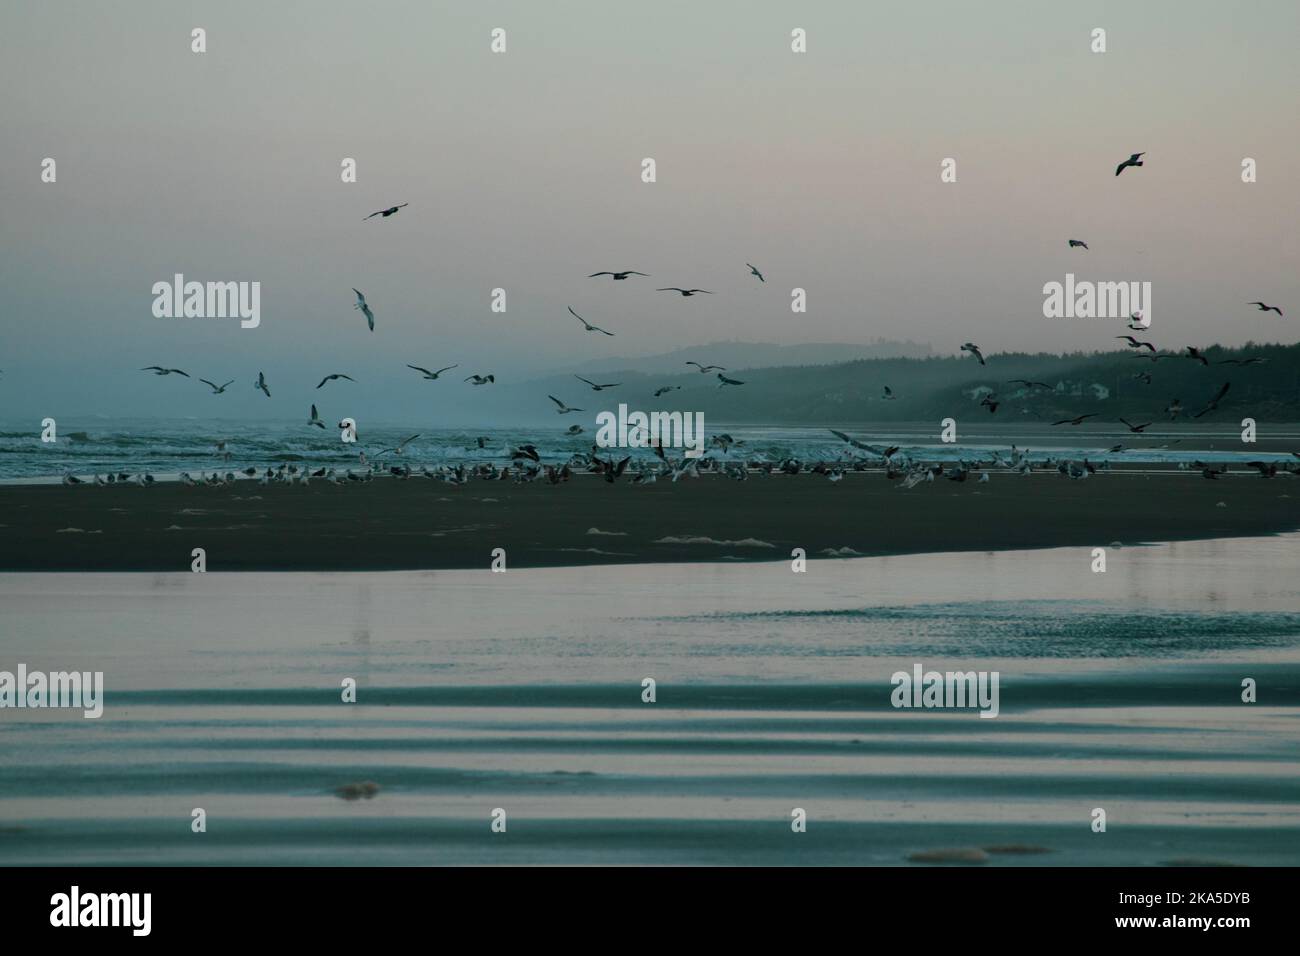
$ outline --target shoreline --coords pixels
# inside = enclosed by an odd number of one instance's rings
[[[880,475],[853,472],[834,484],[817,475],[754,477],[741,483],[716,475],[650,485],[612,484],[584,473],[563,484],[478,481],[459,486],[429,479],[382,479],[345,486],[317,482],[305,487],[242,481],[227,486],[76,487],[36,485],[0,487],[0,572],[191,571],[192,549],[204,548],[208,571],[368,571],[488,568],[495,548],[505,548],[507,568],[585,566],[617,564],[790,561],[793,548],[803,548],[809,560],[844,557],[1106,546],[1268,535],[1300,530],[1300,487],[1291,480],[1235,475],[1211,482],[1185,472],[1126,474],[1119,470],[1077,482],[1047,472],[1026,476],[994,473],[989,483],[937,481],[906,490]]]

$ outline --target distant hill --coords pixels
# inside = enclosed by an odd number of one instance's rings
[[[815,343],[784,345],[769,343],[723,342],[687,347],[663,354],[641,357],[617,357],[592,360],[573,366],[572,370],[581,373],[587,371],[632,371],[644,374],[678,374],[684,371],[686,361],[722,365],[732,370],[766,367],[826,365],[861,359],[924,358],[934,354],[930,345],[906,341],[900,342],[881,339],[869,344]]]

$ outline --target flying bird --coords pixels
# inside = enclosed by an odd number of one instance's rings
[[[636,275],[648,277],[648,274],[643,273],[633,270],[621,271],[623,272],[603,271],[592,274],[588,277],[597,277],[605,275],[611,276],[614,281],[621,281],[626,280],[629,275]]]
[[[1198,412],[1192,417],[1197,418],[1201,417],[1209,412],[1217,409],[1219,403],[1230,389],[1230,382],[1225,382],[1216,394],[1201,411]]]
[[[1185,357],[1198,361],[1204,366],[1208,366],[1209,363],[1207,358],[1197,349],[1189,346],[1187,349],[1187,354]]]
[[[557,414],[565,414],[573,412],[581,412],[583,409],[568,406],[562,401],[554,396],[548,396],[558,407]]]
[[[683,289],[679,287],[668,287],[656,289],[656,291],[678,291],[684,297],[688,297],[699,293],[710,294],[715,294],[708,290],[698,289]]]
[[[354,304],[354,308],[359,310],[364,314],[367,319],[370,331],[373,331],[375,324],[374,315],[367,303],[363,294],[358,289],[352,288],[357,297],[358,302]]]
[[[495,379],[493,374],[484,375],[474,374],[464,379],[463,381],[471,381],[474,386],[494,383]]]
[[[1279,307],[1266,305],[1264,302],[1256,302],[1246,303],[1258,306],[1258,311],[1275,311],[1279,316],[1283,316],[1283,312]]]
[[[1027,380],[1008,380],[1008,384],[1020,384],[1027,388],[1040,387],[1052,390],[1052,386],[1042,382]]]
[[[406,438],[399,442],[395,448],[390,450],[391,452],[399,455],[403,454],[407,445],[416,439],[420,437],[420,434],[416,434]]]
[[[1150,422],[1137,425],[1134,424],[1121,417],[1119,421],[1129,428],[1130,433],[1142,433],[1146,427],[1149,427],[1152,423]]]
[[[1139,348],[1144,347],[1153,352],[1157,351],[1152,343],[1138,340],[1132,336],[1126,335],[1114,336],[1118,339],[1125,339],[1131,348]]]
[[[209,380],[203,379],[199,379],[199,381],[210,386],[212,390],[212,394],[222,394],[231,383],[235,380],[231,380],[219,386]]]
[[[765,279],[761,272],[754,266],[752,264],[746,263],[750,270],[751,270],[751,274],[759,278],[761,282],[765,282]]]
[[[584,378],[575,374],[574,377],[588,385],[595,391],[599,391],[606,388],[619,387],[620,383],[616,383],[598,384]]]
[[[264,372],[259,371],[258,379],[255,383],[254,388],[260,390],[269,398],[271,396],[265,379]]]
[[[724,367],[713,365],[706,366],[694,361],[688,361],[684,364],[696,366],[701,373],[705,373],[716,370],[723,371],[728,370]]]
[[[364,218],[363,221],[367,220],[376,216],[380,216],[387,218],[397,213],[402,208],[410,204],[408,203],[403,203],[383,210],[377,211]]]
[[[1169,415],[1171,421],[1175,419],[1184,410],[1179,399],[1175,398],[1163,411]]]
[[[408,364],[406,367],[421,372],[424,379],[431,380],[437,380],[440,374],[451,369],[458,367],[458,365],[454,365],[446,367],[433,371],[420,367]]]
[[[969,342],[961,345],[961,351],[969,352],[975,356],[981,365],[987,365],[981,351],[975,344]]]
[[[1098,413],[1090,413],[1074,417],[1056,421],[1051,423],[1052,426],[1067,424],[1076,426],[1080,424],[1085,420],[1092,417],[1097,417]]]
[[[586,331],[595,331],[600,332],[608,336],[612,336],[615,334],[589,323],[570,307],[568,307],[568,311],[582,322]]]
[[[1139,159],[1146,153],[1140,152],[1131,155],[1129,159],[1123,162],[1117,166],[1115,174],[1117,177],[1126,168],[1131,166],[1136,167],[1140,167],[1145,164]]]
[[[655,390],[653,397],[658,397],[671,391],[680,389],[683,386],[664,386]]]
[[[1220,360],[1214,364],[1225,364],[1237,366],[1245,366],[1255,364],[1261,364],[1267,362],[1267,358],[1256,356],[1247,358]]]
[[[887,385],[883,387],[882,400],[895,400],[897,396],[894,394],[892,389]]]
[[[179,369],[169,368],[165,368],[157,366],[150,366],[139,370],[146,370],[153,371],[155,375],[162,376],[173,374],[179,374],[185,377],[191,377],[186,373]]]
[[[354,382],[356,381],[349,376],[342,373],[332,373],[325,376],[316,387],[318,390],[331,380],[343,379]]]
[[[322,429],[325,429],[325,424],[319,417],[316,405],[312,403],[310,411],[311,416],[307,424],[309,425],[313,425]]]
[[[1069,239],[1068,242],[1069,248],[1081,247],[1086,250],[1090,247],[1083,241],[1073,239]]]
[[[743,381],[728,378],[720,373],[716,376],[720,382],[719,389],[727,385],[732,385],[737,386],[745,384]]]

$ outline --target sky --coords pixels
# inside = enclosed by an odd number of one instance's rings
[[[1161,346],[1296,340],[1300,311],[1300,62],[1300,3],[1274,2],[1039,3],[681,2],[149,2],[0,4],[0,416],[154,415],[298,418],[322,374],[345,371],[360,381],[350,413],[396,419],[411,409],[451,419],[472,413],[475,389],[458,379],[424,383],[405,363],[519,379],[604,355],[642,356],[724,339],[784,343],[915,339],[946,353],[974,340],[987,352],[1114,348],[1115,321],[1043,318],[1043,283],[1076,278],[1153,283],[1152,338]],[[191,280],[261,282],[261,326],[248,330],[231,319],[155,318],[151,286],[179,272]],[[155,363],[235,386],[219,397],[197,383],[137,371]],[[352,286],[364,291],[377,316],[373,334],[353,308]],[[634,268],[652,277],[613,283],[590,272]],[[714,290],[688,299],[652,290],[665,284]],[[1146,165],[1115,177],[1115,164],[1140,150]],[[616,335],[584,333],[566,306]],[[1286,319],[1244,305],[1255,298],[1282,306]],[[411,204],[389,220],[363,216],[402,201]],[[207,30],[207,53],[191,53],[192,28]],[[357,183],[341,182],[342,158],[357,159]],[[1241,182],[1242,158],[1258,161],[1258,182]],[[790,51],[792,29],[807,30],[807,53]],[[956,159],[957,182],[940,182],[940,162]],[[642,158],[656,159],[657,182],[641,182]],[[492,289],[506,289],[507,312],[490,311]],[[1106,29],[1107,53],[1090,52],[1095,27]],[[490,52],[492,29],[506,30],[506,53]],[[43,158],[57,160],[57,182],[41,182]],[[793,288],[806,289],[807,312],[790,311]],[[271,382],[272,400],[251,387],[260,370]]]

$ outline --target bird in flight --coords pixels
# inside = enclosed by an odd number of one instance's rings
[[[1070,239],[1069,238],[1068,243],[1069,248],[1081,247],[1086,250],[1089,248],[1085,242],[1080,240]]]
[[[718,373],[717,377],[720,382],[719,388],[725,387],[727,385],[739,386],[745,384],[744,382],[726,377],[720,373]]]
[[[1284,315],[1282,311],[1279,307],[1266,305],[1265,303],[1256,301],[1255,302],[1246,303],[1258,306],[1258,311],[1275,311],[1280,316]]]
[[[235,380],[231,380],[219,386],[209,380],[203,379],[199,379],[199,381],[210,386],[212,390],[212,394],[222,394],[231,383]]]
[[[683,289],[679,287],[667,287],[656,289],[656,291],[678,291],[684,297],[688,297],[699,293],[710,294],[715,294],[708,290],[698,289]]]
[[[474,386],[494,383],[495,379],[493,374],[484,375],[474,374],[464,379],[463,381],[471,381]]]
[[[364,221],[375,216],[380,216],[387,218],[397,213],[402,208],[410,204],[408,203],[404,203],[382,210],[373,213],[363,219]]]
[[[627,270],[622,272],[604,271],[591,274],[589,277],[597,277],[607,275],[611,276],[614,281],[621,281],[626,280],[629,275],[636,275],[648,277],[648,274],[643,273],[633,270]]]
[[[366,317],[370,331],[373,331],[375,325],[374,314],[368,305],[364,296],[359,290],[352,288],[358,300],[354,307],[362,312]]]
[[[882,400],[892,401],[898,397],[893,392],[892,388],[887,385],[883,386]]]
[[[655,390],[653,397],[658,397],[671,391],[680,389],[682,386],[664,386]]]
[[[1054,388],[1046,383],[1028,380],[1008,380],[1008,384],[1020,384],[1027,388],[1040,387],[1050,390]]]
[[[612,336],[615,334],[587,322],[570,307],[568,307],[568,311],[582,322],[586,331],[595,331],[600,332],[608,336]]]
[[[332,380],[343,379],[354,382],[356,381],[349,376],[342,373],[333,373],[325,376],[321,381],[316,388],[319,389]]]
[[[315,426],[325,430],[325,424],[319,417],[317,407],[312,403],[310,411],[311,416],[307,424]]]
[[[1238,359],[1228,359],[1219,361],[1214,364],[1225,364],[1237,366],[1243,366],[1255,364],[1261,364],[1268,361],[1265,357],[1255,356],[1253,357]]]
[[[1130,433],[1142,433],[1146,427],[1149,427],[1152,423],[1149,422],[1137,425],[1134,424],[1121,417],[1119,421],[1129,428]]]
[[[1128,327],[1133,330],[1143,331],[1149,328],[1150,322],[1143,317],[1141,309],[1130,314]]]
[[[581,412],[583,409],[568,406],[562,401],[554,396],[548,396],[558,407],[557,414],[565,414],[573,412]]]
[[[431,380],[437,380],[441,373],[458,367],[458,365],[448,366],[435,371],[431,371],[424,368],[407,364],[408,368],[421,372],[424,379]]]
[[[961,351],[969,352],[975,356],[981,365],[986,365],[985,360],[978,346],[969,342],[961,345]]]
[[[1198,361],[1204,366],[1208,366],[1209,363],[1207,358],[1197,349],[1189,346],[1187,349],[1187,354],[1185,357]]]
[[[1099,413],[1090,413],[1074,417],[1056,421],[1050,424],[1054,426],[1065,424],[1073,425],[1077,426],[1087,419],[1092,417],[1096,417]]]
[[[157,366],[150,366],[139,370],[146,370],[153,371],[155,375],[163,376],[171,374],[179,374],[185,377],[191,377],[186,373],[179,369],[169,368],[165,368]]]
[[[584,378],[575,374],[574,377],[588,385],[595,391],[599,391],[606,388],[618,387],[621,383],[598,384]]]
[[[264,372],[259,371],[259,375],[257,380],[254,385],[255,389],[261,390],[268,398],[271,397],[264,374]]]
[[[705,373],[716,370],[720,371],[724,371],[728,370],[724,367],[713,365],[706,366],[694,361],[688,361],[684,364],[696,366],[701,373]]]
[[[1144,165],[1140,158],[1146,153],[1140,152],[1131,155],[1129,159],[1123,162],[1117,166],[1115,175],[1119,176],[1125,168],[1132,166],[1135,167],[1140,167]]]
[[[1224,398],[1230,387],[1230,382],[1225,382],[1216,394],[1201,411],[1198,412],[1192,417],[1197,418],[1201,417],[1211,411],[1216,410],[1220,401]]]
[[[751,274],[759,278],[761,282],[765,282],[765,279],[761,272],[754,266],[752,264],[746,263],[750,270],[751,270]]]
[[[406,438],[399,442],[397,446],[389,451],[399,455],[403,454],[407,445],[416,439],[420,437],[420,434],[416,434]],[[384,452],[380,454],[386,454],[389,452]]]
[[[1179,414],[1184,410],[1179,399],[1175,398],[1163,411],[1169,415],[1171,421],[1176,419]]]
[[[1132,336],[1126,335],[1119,335],[1114,338],[1127,340],[1131,348],[1137,348],[1144,347],[1154,353],[1156,351],[1155,347],[1152,343],[1138,340]]]

